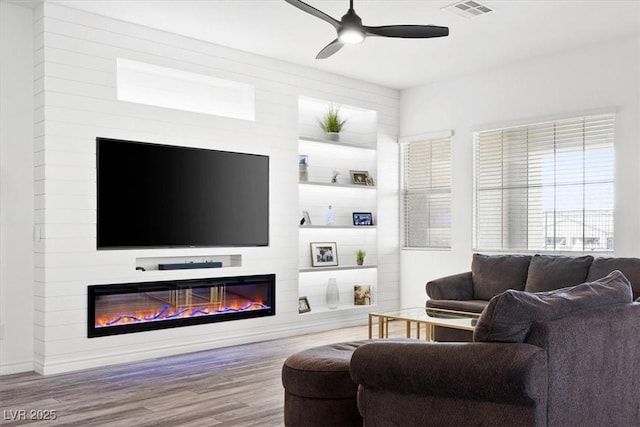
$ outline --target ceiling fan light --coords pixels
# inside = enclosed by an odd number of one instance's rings
[[[364,32],[359,29],[355,28],[342,28],[338,33],[338,38],[342,43],[347,44],[355,44],[362,43],[365,38]]]

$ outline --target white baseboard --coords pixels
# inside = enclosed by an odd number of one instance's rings
[[[247,344],[300,335],[351,326],[363,325],[363,319],[335,319],[324,324],[311,326],[305,325],[274,329],[267,333],[262,331],[224,339],[219,338],[199,341],[194,343],[165,346],[159,346],[155,348],[144,348],[139,351],[127,352],[116,354],[111,353],[105,356],[80,358],[75,359],[67,357],[63,360],[57,361],[47,361],[46,365],[39,361],[35,361],[28,370],[33,370],[42,375],[50,375],[120,364],[135,362],[157,358],[190,353],[218,348]]]

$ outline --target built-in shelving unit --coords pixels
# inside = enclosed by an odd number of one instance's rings
[[[299,144],[299,154],[306,157],[307,166],[305,175],[300,174],[299,189],[299,207],[301,216],[306,210],[312,222],[299,226],[299,297],[306,297],[312,310],[304,315],[368,307],[354,304],[354,286],[359,285],[371,288],[371,305],[375,305],[378,279],[377,254],[377,226],[353,226],[353,212],[370,212],[376,225],[377,201],[376,175],[377,159],[377,112],[344,105],[340,105],[340,115],[347,120],[345,127],[340,134],[340,142],[327,139],[317,120],[324,115],[331,102],[324,100],[301,98],[299,114],[300,131]],[[309,245],[314,242],[336,243],[338,266],[313,267],[311,261],[311,250]],[[337,309],[329,309],[326,304],[326,290],[329,277],[337,280],[340,293],[340,303]],[[374,180],[367,185],[352,183],[351,172],[365,172]],[[367,252],[364,265],[356,265],[356,252],[361,249]],[[326,215],[330,206],[335,216],[335,224],[326,225]],[[336,182],[331,180],[337,173]]]

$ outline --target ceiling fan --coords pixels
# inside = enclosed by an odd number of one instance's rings
[[[288,3],[304,11],[333,25],[337,32],[338,37],[326,46],[317,54],[316,59],[324,59],[329,57],[334,54],[342,48],[344,44],[353,44],[362,43],[367,36],[376,36],[400,38],[427,38],[448,36],[449,32],[448,27],[435,26],[431,25],[399,25],[377,26],[374,27],[362,25],[362,20],[356,13],[353,7],[353,0],[350,0],[350,6],[347,12],[339,21],[323,12],[299,0],[284,0]]]

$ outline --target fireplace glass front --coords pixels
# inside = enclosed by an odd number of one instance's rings
[[[267,275],[198,279],[88,286],[88,338],[207,323],[259,317],[275,315],[275,274]]]

